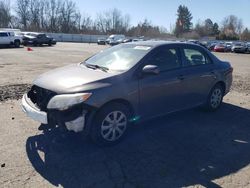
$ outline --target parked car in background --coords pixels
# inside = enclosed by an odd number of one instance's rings
[[[176,42],[152,41],[145,42],[137,42],[118,45],[107,49],[95,55],[80,63],[53,70],[38,77],[29,91],[22,97],[22,109],[28,116],[44,124],[49,130],[59,126],[69,131],[80,132],[91,137],[94,142],[101,145],[110,145],[118,142],[126,135],[128,128],[133,122],[147,120],[151,118],[173,112],[198,106],[202,106],[211,111],[217,110],[220,106],[225,95],[229,92],[232,82],[232,73],[233,69],[229,63],[220,60],[206,49],[194,44]]]
[[[207,48],[209,49],[207,50],[214,51],[214,47],[218,44],[216,43],[210,43]]]
[[[0,45],[9,46],[13,46],[17,48],[20,47],[20,46],[23,42],[22,36],[18,35],[16,35],[14,31],[7,31],[3,30],[5,31],[0,31]]]
[[[132,39],[124,39],[123,42],[124,43],[132,42]]]
[[[219,44],[215,45],[215,46],[213,50],[215,52],[227,52],[228,50],[226,45],[224,44]]]
[[[247,48],[247,52],[250,53],[250,42],[249,42],[246,44]]]
[[[51,37],[50,37],[43,33],[38,33],[30,32],[32,33],[28,33],[23,36],[23,44],[26,45],[34,45],[34,46],[46,44],[50,46],[54,45],[56,44],[56,40]]]
[[[98,45],[106,45],[106,38],[99,38],[97,42]]]
[[[249,50],[248,49],[245,43],[241,42],[233,44],[232,48],[232,52],[239,53],[245,53]]]
[[[228,52],[231,52],[232,50],[233,42],[226,42],[225,44]]]
[[[125,39],[125,35],[110,35],[106,41],[106,43],[113,46],[114,45],[116,45],[122,43],[122,41]]]

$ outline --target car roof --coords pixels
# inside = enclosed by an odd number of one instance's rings
[[[152,41],[148,40],[150,41],[140,41],[129,43],[132,44],[136,45],[141,46],[139,45],[144,46],[148,46],[155,47],[171,44],[186,44],[194,46],[200,46],[191,42],[185,41],[186,42],[174,41]]]

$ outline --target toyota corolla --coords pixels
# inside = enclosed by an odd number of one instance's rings
[[[118,142],[125,137],[130,125],[137,121],[146,120],[158,116],[185,109],[201,106],[210,111],[214,111],[219,108],[225,95],[229,92],[232,82],[232,75],[233,69],[229,63],[220,60],[206,49],[200,46],[193,44],[178,42],[147,41],[123,44],[104,50],[80,63],[75,64],[53,70],[43,74],[34,80],[32,88],[23,96],[22,103],[22,109],[31,118],[43,124],[50,129],[57,127],[62,127],[69,131],[80,132],[84,134],[90,135],[94,142],[101,145],[110,145]]]

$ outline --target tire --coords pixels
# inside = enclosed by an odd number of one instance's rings
[[[224,90],[221,84],[216,84],[211,90],[208,96],[207,101],[205,105],[205,109],[208,111],[212,111],[211,112],[215,111],[220,108],[221,104],[223,100],[224,94]]]
[[[130,114],[129,110],[125,105],[118,103],[112,103],[105,106],[96,114],[96,115],[93,120],[90,134],[91,138],[93,142],[100,146],[110,146],[118,143],[126,136],[128,127],[129,125]],[[115,118],[117,120],[114,122]]]
[[[21,41],[18,40],[14,41],[14,44],[15,48],[19,48],[20,46],[20,42]]]
[[[48,43],[48,46],[52,46],[52,42],[50,40]]]

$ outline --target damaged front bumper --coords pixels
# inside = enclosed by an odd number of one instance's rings
[[[39,122],[43,124],[48,124],[47,115],[47,113],[42,111],[40,111],[40,108],[39,110],[28,97],[27,94],[25,94],[22,99],[21,107],[22,107],[23,112],[25,112],[27,116],[33,119],[34,120]]]
[[[90,114],[90,108],[88,107],[84,108],[83,105],[77,105],[71,108],[64,111],[54,110],[42,111],[31,101],[27,95],[28,94],[25,94],[22,99],[22,103],[21,105],[22,109],[26,114],[26,115],[34,120],[39,122],[43,124],[48,124],[50,128],[51,127],[61,126],[66,128],[67,130],[76,132],[80,132],[84,130],[87,121],[86,118],[87,115]]]

